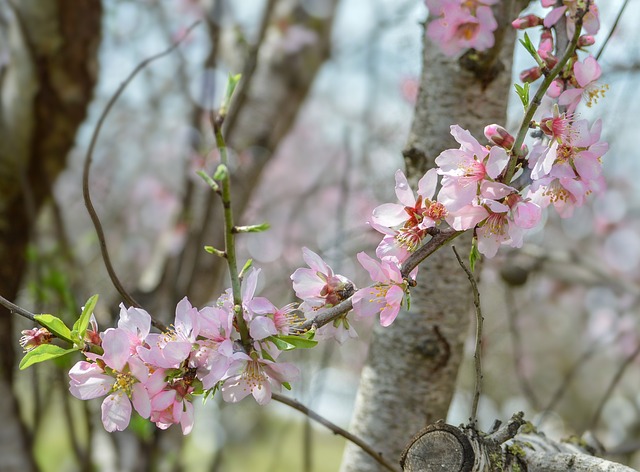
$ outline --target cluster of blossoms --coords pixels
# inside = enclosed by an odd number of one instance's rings
[[[381,326],[389,326],[397,317],[417,274],[417,267],[407,275],[402,266],[419,247],[445,223],[456,231],[473,230],[478,252],[492,258],[501,245],[521,247],[525,232],[540,223],[542,209],[552,204],[562,218],[570,216],[574,208],[583,204],[587,195],[604,189],[601,161],[608,145],[600,141],[601,123],[576,118],[575,110],[581,102],[590,107],[605,91],[595,83],[602,71],[592,55],[581,61],[575,53],[545,93],[555,102],[539,121],[528,124],[536,130],[537,139],[530,150],[499,125],[488,125],[483,132],[489,144],[483,145],[465,129],[453,124],[450,132],[460,147],[443,151],[435,160],[437,168],[429,170],[418,182],[415,194],[400,169],[395,173],[395,192],[399,203],[385,203],[374,209],[368,224],[384,236],[376,249],[377,260],[363,252],[356,256],[374,283],[358,290],[347,277],[337,274],[317,253],[303,247],[303,257],[308,267],[297,269],[291,276],[294,291],[301,301],[278,308],[270,300],[255,295],[260,269],[249,268],[238,293],[228,290],[212,305],[197,310],[185,297],[177,306],[175,320],[167,332],[151,333],[151,317],[144,309],[121,307],[117,326],[100,333],[93,317],[83,339],[95,348],[70,370],[70,392],[84,400],[107,396],[102,404],[102,420],[107,432],[127,428],[133,410],[163,429],[179,422],[185,435],[192,430],[194,418],[193,397],[220,392],[225,401],[237,402],[251,394],[260,405],[269,402],[273,391],[286,387],[300,374],[294,365],[277,361],[282,351],[297,347],[310,347],[317,339],[334,338],[341,343],[357,335],[346,314],[352,308],[356,319],[379,316]],[[499,0],[426,0],[433,16],[441,16],[429,24],[428,32],[451,56],[466,48],[485,49],[492,46],[496,24],[490,6]],[[544,19],[530,14],[513,22],[514,28],[543,27],[535,58],[538,66],[521,74],[526,82],[547,75],[557,63],[551,30],[564,17],[570,37],[575,32],[576,15],[588,5],[584,23],[587,33],[594,34],[598,27],[598,10],[592,2],[564,0],[563,5],[552,9]],[[52,334],[42,328],[23,332],[22,345],[30,350],[49,342]],[[350,298],[352,304],[318,325],[316,320]],[[580,37],[578,50],[594,43],[591,36]],[[557,2],[541,0],[545,8]]]
[[[499,2],[499,0],[425,0],[431,16],[433,20],[427,25],[427,35],[438,44],[443,53],[450,56],[454,56],[464,50],[472,48],[479,51],[487,50],[495,44],[494,33],[498,26],[490,6]]]
[[[233,304],[228,294],[223,295],[215,305],[197,309],[185,298],[177,305],[174,324],[167,332],[150,334],[151,316],[142,309],[121,307],[117,328],[111,328],[99,334],[94,319],[91,339],[104,350],[102,354],[85,353],[87,360],[76,363],[69,372],[71,393],[76,397],[84,400],[107,396],[102,404],[102,422],[107,431],[123,430],[128,426],[133,407],[141,417],[151,419],[161,430],[179,422],[185,435],[191,431],[194,421],[192,400],[194,396],[220,390],[225,401],[238,402],[251,393],[259,404],[270,401],[272,389],[279,390],[298,376],[298,369],[290,363],[276,363],[279,351],[264,340],[269,336],[286,329],[288,309],[278,310],[264,299],[253,297],[258,271],[251,271],[243,292],[243,306],[255,343],[249,354],[240,346],[234,324]]]

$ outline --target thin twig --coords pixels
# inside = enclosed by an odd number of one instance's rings
[[[35,318],[36,315],[14,304],[0,295],[0,304],[6,307],[10,312],[21,316],[35,323],[37,322]]]
[[[595,60],[599,60],[600,57],[609,41],[617,28],[620,19],[626,7],[630,0],[625,0],[624,4],[621,7],[616,18],[612,27],[607,36],[603,42],[598,52],[595,56]]]
[[[475,307],[476,319],[476,337],[474,357],[475,371],[475,386],[471,412],[471,420],[475,423],[477,420],[477,411],[482,385],[482,373],[481,352],[483,319],[480,302],[480,296],[476,281],[473,275],[463,262],[454,246],[451,247],[459,264],[467,275],[473,292],[473,302]]]
[[[331,430],[334,434],[338,434],[361,448],[385,468],[393,472],[400,470],[388,461],[379,453],[374,450],[361,439],[326,419],[317,413],[298,402],[285,396],[273,392],[272,397],[274,400],[287,405],[299,411]]]
[[[615,388],[619,383],[628,367],[640,353],[640,342],[635,350],[629,355],[621,365],[611,381],[602,399],[601,400],[591,421],[589,429],[593,431],[596,429],[600,420],[602,412],[606,403],[610,398]]]
[[[544,408],[540,417],[537,422],[536,426],[540,427],[545,420],[548,413],[552,411],[561,399],[567,390],[569,385],[578,372],[579,368],[591,358],[597,351],[599,344],[593,344],[586,350],[583,353],[574,363],[569,370],[564,376],[562,382],[552,396],[546,407]]]
[[[198,21],[189,27],[183,37],[173,43],[169,48],[162,52],[148,58],[141,62],[129,75],[122,83],[108,102],[98,120],[92,136],[90,142],[85,159],[82,184],[84,201],[96,231],[100,243],[100,247],[104,263],[110,278],[116,289],[125,301],[131,306],[140,307],[140,304],[135,301],[122,285],[113,268],[107,248],[106,239],[102,225],[91,200],[89,186],[89,172],[92,161],[93,152],[102,126],[112,108],[118,99],[136,75],[152,62],[169,54],[177,47],[200,22]],[[164,329],[164,326],[154,320],[154,326],[160,329]]]
[[[524,374],[522,366],[523,353],[522,344],[522,340],[519,329],[517,325],[518,311],[516,305],[513,291],[511,287],[506,286],[506,294],[505,292],[508,323],[512,341],[513,357],[516,377],[523,393],[531,405],[535,410],[539,410],[540,406],[539,400],[527,378]]]

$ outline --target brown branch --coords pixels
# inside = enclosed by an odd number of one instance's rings
[[[483,318],[480,302],[480,296],[476,281],[473,275],[463,262],[460,257],[454,245],[452,249],[459,264],[467,275],[473,294],[473,302],[475,307],[476,321],[476,335],[474,356],[475,378],[475,385],[471,411],[471,422],[477,423],[477,411],[482,385],[482,365],[481,358]]]
[[[393,472],[398,472],[399,468],[396,467],[387,460],[379,453],[374,450],[362,440],[340,427],[329,421],[304,405],[294,400],[279,394],[273,392],[272,399],[289,406],[297,410],[331,430],[335,434],[339,435],[358,446],[373,458],[380,464],[387,469]]]
[[[599,50],[595,56],[595,59],[598,61],[609,41],[616,30],[619,22],[623,13],[629,2],[629,0],[625,0],[624,4],[621,7],[616,18],[612,27],[607,36],[603,42]]]
[[[131,306],[140,307],[139,303],[135,301],[122,285],[113,268],[107,247],[105,235],[102,225],[91,200],[89,186],[89,172],[92,161],[93,152],[102,126],[112,108],[118,99],[137,74],[152,62],[169,54],[179,46],[179,45],[187,36],[200,22],[198,21],[188,28],[184,36],[175,42],[167,49],[142,61],[129,75],[122,83],[108,102],[99,118],[90,141],[85,160],[83,172],[83,180],[82,184],[84,201],[96,231],[100,243],[100,247],[104,263],[110,278],[115,288],[126,302]],[[154,320],[153,323],[157,328],[163,330],[164,326],[160,323]]]
[[[37,322],[35,318],[35,314],[32,313],[14,304],[0,295],[0,304],[7,308],[10,312],[21,316],[35,323]]]

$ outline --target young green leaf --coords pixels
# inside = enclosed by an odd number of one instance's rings
[[[65,349],[53,344],[42,344],[27,352],[20,362],[19,367],[21,371],[34,364],[60,357],[72,352],[78,351],[78,349],[73,348],[69,349]]]
[[[236,233],[251,233],[264,232],[270,228],[270,223],[262,223],[262,224],[242,226],[236,226],[232,229]]]
[[[470,268],[471,272],[474,272],[476,263],[481,258],[481,254],[479,252],[477,244],[477,238],[473,239],[472,247],[470,252],[469,257]]]
[[[201,170],[199,170],[195,173],[198,175],[211,187],[213,191],[219,193],[220,189],[219,185],[205,172]]]
[[[53,335],[63,340],[73,344],[72,335],[71,331],[69,329],[61,319],[50,314],[39,314],[34,317],[37,322],[48,329]]]
[[[209,253],[212,254],[216,255],[223,258],[226,257],[226,253],[225,252],[215,248],[212,246],[204,246],[204,250]]]
[[[315,347],[319,342],[308,338],[294,335],[280,335],[278,336],[272,337],[284,342],[290,345],[294,346],[294,348],[310,348]]]
[[[84,338],[87,328],[89,324],[91,314],[92,314],[98,300],[98,295],[96,294],[89,298],[86,303],[78,320],[73,324],[72,332],[78,336],[80,341]]]

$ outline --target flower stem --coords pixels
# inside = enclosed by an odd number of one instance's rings
[[[245,321],[243,315],[240,278],[239,279],[236,253],[233,212],[231,206],[231,181],[230,174],[228,170],[228,157],[226,145],[222,132],[222,117],[211,120],[216,140],[216,144],[220,154],[221,160],[221,164],[227,168],[221,183],[221,195],[224,213],[225,251],[231,283],[232,292],[234,307],[234,315],[238,330],[240,334],[242,343],[245,348],[250,348],[250,339],[248,329]]]
[[[562,70],[575,52],[582,28],[583,18],[588,10],[588,4],[583,13],[577,15],[574,34],[563,55],[559,61],[545,77],[529,105],[524,116],[514,143],[512,150],[512,155],[509,162],[504,182],[508,185],[515,172],[521,147],[524,141],[534,115],[541,103],[544,96],[551,84]]]

